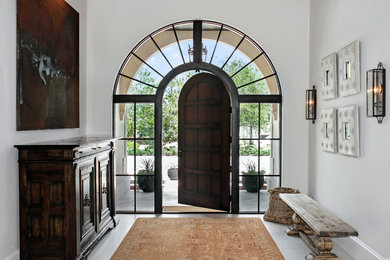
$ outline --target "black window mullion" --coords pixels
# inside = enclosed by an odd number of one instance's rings
[[[168,63],[171,68],[172,70],[173,68],[173,67],[165,55],[162,51],[158,44],[157,43],[152,36],[153,35],[149,35],[150,38],[153,42],[159,51],[165,59],[167,63]]]
[[[194,63],[198,63],[202,62],[202,22],[197,20],[193,22],[193,61]]]
[[[162,77],[164,77],[164,76],[150,65],[145,61],[133,52],[132,53],[133,55],[143,63],[153,70],[155,72]]]
[[[136,214],[137,210],[136,204],[136,200],[137,194],[136,196],[137,186],[137,178],[136,165],[137,153],[136,146],[137,134],[137,130],[136,123],[137,125],[136,118],[136,104],[138,103],[134,103],[134,118],[133,116],[134,124],[134,139],[133,143],[134,147],[133,146],[134,156],[134,211]]]
[[[245,38],[246,36],[245,34],[240,41],[230,55],[221,68],[222,70],[231,58],[235,52],[241,44]]]
[[[178,47],[180,51],[181,56],[183,61],[183,64],[186,63],[184,57],[180,44],[178,38],[176,30],[173,24],[172,23],[172,28],[175,36]]]
[[[215,45],[213,51],[211,58],[209,63],[211,64],[216,50],[220,37],[221,33],[223,29],[223,24],[222,24],[219,31]]]
[[[271,74],[267,76],[261,78],[245,84],[238,87],[236,88],[239,89],[248,85],[250,85],[259,81],[266,79],[275,75],[276,75],[276,73],[272,73],[274,74]]]
[[[261,53],[254,58],[249,62],[246,64],[232,75],[229,77],[233,78],[235,76],[244,69],[252,63],[258,58],[264,54],[264,51],[261,52]]]
[[[139,80],[124,74],[120,73],[119,74],[119,75],[130,79],[140,83],[151,87],[156,89],[158,88],[150,84]]]
[[[261,169],[260,171],[261,165],[260,161],[261,157],[261,151],[260,140],[261,128],[260,130],[261,124],[261,103],[258,103],[258,142],[258,175],[258,183],[259,187],[258,194],[258,213],[260,213],[261,199],[261,189],[262,187],[260,186],[261,182],[261,174],[260,176]]]

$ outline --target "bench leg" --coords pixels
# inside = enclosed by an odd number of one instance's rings
[[[300,234],[299,233],[299,232],[303,232],[308,235],[313,235],[314,233],[304,222],[295,212],[292,217],[293,223],[286,231],[287,235],[291,236]]]
[[[309,247],[312,251],[313,253],[308,254],[305,258],[305,260],[339,260],[339,258],[334,254],[331,251],[333,247],[333,242],[330,237],[322,237],[316,236],[314,240],[312,239],[304,233],[300,231],[299,235]]]

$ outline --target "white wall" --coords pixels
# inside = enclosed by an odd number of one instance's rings
[[[16,0],[0,0],[0,94],[0,112],[1,116],[0,139],[0,206],[1,210],[0,219],[0,259],[18,259],[19,238],[18,187],[18,176],[17,149],[13,145],[43,140],[60,139],[80,135],[85,132],[85,118],[86,120],[85,107],[85,70],[86,66],[85,51],[85,17],[84,13],[85,7],[85,1],[67,0],[74,8],[80,12],[81,35],[80,39],[80,116],[81,129],[54,130],[32,131],[16,131]]]
[[[114,82],[119,67],[128,53],[143,37],[162,26],[177,21],[188,19],[207,19],[219,21],[233,26],[245,32],[261,45],[272,60],[281,80],[283,95],[283,155],[284,169],[283,185],[299,188],[302,192],[307,192],[307,163],[308,132],[307,123],[304,119],[304,89],[308,87],[309,71],[308,72],[309,54],[309,0],[301,0],[297,1],[283,0],[278,1],[266,0],[253,1],[245,0],[239,2],[233,0],[215,1],[200,0],[195,3],[188,1],[179,0],[169,1],[138,1],[116,0],[112,1],[94,0],[88,2],[88,36],[87,105],[87,128],[89,132],[100,134],[111,133],[111,99]]]
[[[361,154],[359,158],[348,157],[338,154],[334,154],[321,151],[320,146],[320,124],[319,119],[310,129],[310,144],[309,148],[310,160],[309,192],[322,204],[357,229],[359,233],[359,240],[384,257],[390,257],[390,201],[390,169],[390,119],[386,116],[381,126],[377,123],[375,118],[366,118],[365,103],[366,71],[376,67],[379,61],[383,62],[385,68],[390,69],[390,36],[389,32],[390,20],[388,13],[390,9],[390,2],[386,0],[358,1],[354,0],[346,0],[342,1],[334,0],[318,1],[312,0],[310,10],[311,19],[310,38],[310,82],[320,88],[320,63],[322,58],[356,40],[361,42],[361,93],[353,96],[339,98],[329,101],[322,101],[320,95],[318,112],[325,108],[332,107],[340,107],[356,103],[360,109],[360,138]],[[351,243],[345,239],[338,242],[349,248]],[[349,253],[355,254],[360,251],[356,248]],[[360,255],[356,259],[371,259]]]

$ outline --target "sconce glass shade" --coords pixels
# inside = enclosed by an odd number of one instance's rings
[[[367,82],[366,86],[367,88],[366,97],[366,101],[367,117],[377,117],[378,123],[382,123],[383,118],[386,114],[386,102],[385,98],[386,92],[386,82],[385,84],[386,71],[383,67],[381,61],[377,68],[367,71]]]
[[[314,125],[314,123],[316,119],[316,90],[314,85],[313,88],[314,89],[310,89],[306,90],[306,120],[312,120]]]

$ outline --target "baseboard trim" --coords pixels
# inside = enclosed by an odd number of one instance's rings
[[[381,255],[369,246],[362,241],[356,237],[348,237],[350,238],[346,238],[334,239],[334,241],[350,255],[354,258],[356,259],[375,260],[389,260],[389,257],[386,258]]]
[[[17,250],[13,252],[5,257],[3,260],[18,260],[20,259],[20,255],[18,254],[20,254],[19,250]]]

